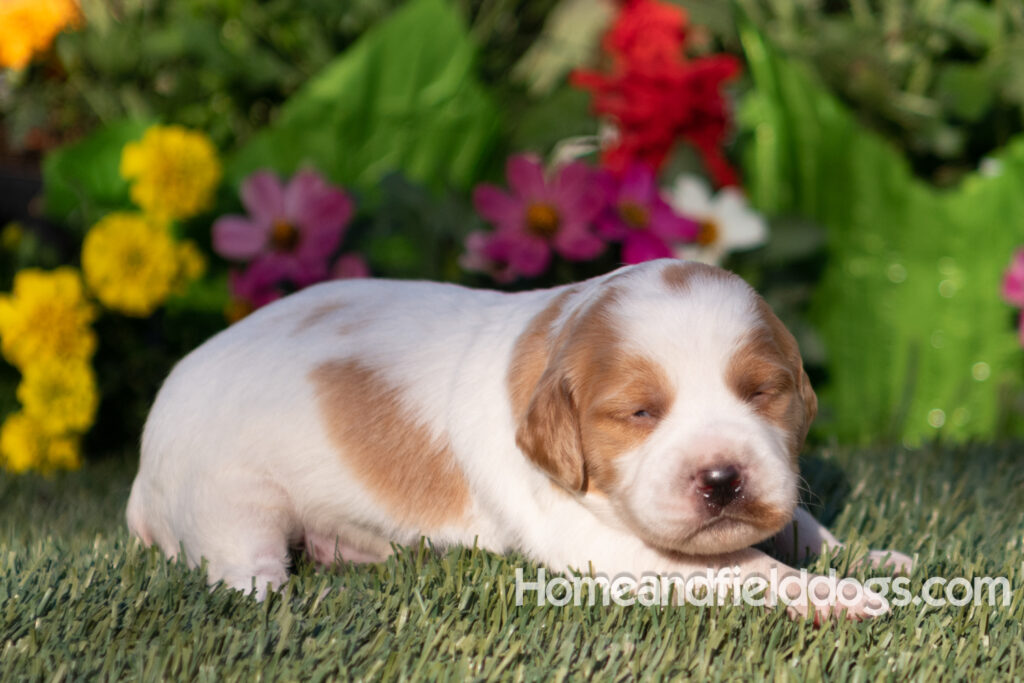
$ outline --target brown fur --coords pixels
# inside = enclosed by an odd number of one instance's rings
[[[726,512],[726,517],[748,523],[756,528],[775,533],[792,519],[792,514],[773,506],[764,503],[760,501],[740,500]]]
[[[626,355],[619,348],[605,349],[610,355],[582,369],[584,390],[580,391],[582,450],[586,457],[586,464],[589,480],[597,491],[610,492],[618,483],[615,461],[618,456],[639,446],[656,429],[658,418],[668,413],[673,400],[671,385],[662,368],[639,355]],[[650,417],[638,417],[633,414],[642,409],[650,413]]]
[[[733,274],[718,268],[698,262],[681,262],[667,265],[662,272],[662,278],[666,286],[671,290],[677,292],[686,292],[696,276],[701,275],[707,278],[723,280],[733,279],[738,277]]]
[[[575,292],[570,288],[555,298],[539,313],[533,319],[515,343],[507,379],[514,417],[518,420],[525,414],[534,391],[546,367],[555,340],[553,326],[567,299]]]
[[[755,410],[790,434],[790,450],[794,460],[803,446],[809,428],[817,411],[817,399],[804,369],[796,340],[759,296],[756,309],[763,324],[751,332],[731,358],[727,374],[727,382],[735,394],[742,400],[750,402]]]
[[[565,304],[567,292],[539,314],[517,342],[509,379],[513,408],[519,421],[517,443],[525,454],[562,486],[571,491],[595,490],[606,494],[617,484],[615,458],[642,442],[655,427],[655,418],[635,418],[632,413],[645,408],[654,414],[666,412],[671,402],[670,390],[661,370],[641,357],[624,354],[608,313],[618,296],[616,288],[609,286],[602,296],[585,310],[576,312],[560,331],[551,328]]]
[[[311,378],[316,388],[319,408],[329,435],[345,462],[362,480],[370,491],[386,504],[397,520],[425,533],[462,518],[470,504],[469,486],[446,440],[432,435],[426,427],[417,422],[400,400],[401,390],[390,385],[373,369],[353,360],[338,360],[321,364],[312,371]]]

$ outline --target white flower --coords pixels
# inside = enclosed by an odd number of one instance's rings
[[[668,199],[675,212],[700,222],[701,231],[696,243],[679,245],[676,249],[676,257],[718,266],[728,253],[757,247],[766,243],[768,231],[764,218],[749,207],[744,196],[736,187],[726,187],[713,196],[707,182],[697,176],[683,175],[677,179]]]

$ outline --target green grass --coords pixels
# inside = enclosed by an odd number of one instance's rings
[[[202,574],[130,543],[121,517],[134,464],[109,460],[52,480],[0,476],[0,681],[99,679],[298,680],[401,678],[553,680],[594,676],[611,679],[681,676],[716,679],[847,680],[1024,679],[1024,463],[1018,446],[821,451],[806,463],[805,475],[819,496],[811,506],[843,539],[918,554],[914,586],[929,576],[1007,576],[1014,591],[1010,607],[906,607],[871,622],[831,624],[823,628],[789,620],[783,613],[748,607],[515,607],[513,569],[532,564],[465,548],[437,556],[425,548],[407,549],[380,565],[321,572],[303,561],[283,591],[261,604],[224,588],[208,592]],[[831,561],[840,567],[851,558],[843,555]]]

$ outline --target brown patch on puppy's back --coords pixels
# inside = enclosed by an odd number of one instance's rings
[[[401,400],[400,390],[389,384],[373,369],[353,359],[324,362],[311,372],[310,378],[316,388],[318,407],[328,435],[345,462],[376,497],[384,502],[397,521],[407,524],[422,532],[435,530],[464,516],[470,504],[469,486],[445,438],[433,435],[427,427],[415,419]]]

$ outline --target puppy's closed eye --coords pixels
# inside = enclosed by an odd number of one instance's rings
[[[795,388],[795,383],[791,373],[781,368],[775,367],[769,372],[754,372],[743,378],[739,385],[740,395],[744,401],[757,407],[772,403],[775,399],[792,392]]]

